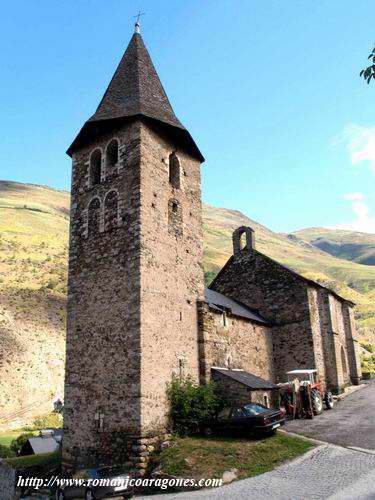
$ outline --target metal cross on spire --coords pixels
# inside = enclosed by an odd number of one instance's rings
[[[137,15],[133,17],[137,19],[135,25],[135,33],[140,33],[140,17],[146,13],[139,11]]]

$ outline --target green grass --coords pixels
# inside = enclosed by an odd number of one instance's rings
[[[14,468],[17,469],[22,469],[32,467],[44,468],[48,468],[60,465],[61,461],[61,453],[59,449],[58,451],[51,453],[23,456],[25,457],[18,457],[6,459],[6,462]]]
[[[254,476],[271,470],[282,463],[303,454],[314,446],[311,442],[298,438],[279,433],[274,436],[259,440],[223,437],[219,438],[204,438],[196,437],[176,438],[172,447],[162,451],[157,458],[160,462],[163,471],[174,476],[199,479],[200,478],[220,478],[224,472],[233,468],[238,469],[238,479]]]
[[[26,432],[24,429],[18,429],[16,430],[0,432],[0,444],[6,446],[10,446],[11,442],[15,439],[20,435]]]
[[[21,431],[9,431],[1,433],[0,434],[0,445],[9,446],[10,446],[11,443],[13,439],[15,439],[23,432]]]

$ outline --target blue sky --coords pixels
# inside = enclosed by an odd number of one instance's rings
[[[375,85],[368,86],[357,76],[375,39],[373,33],[375,6],[373,0],[287,0],[195,0],[151,1],[89,0],[22,1],[3,3],[1,39],[2,54],[0,178],[43,184],[62,189],[70,189],[70,160],[64,153],[83,123],[94,111],[133,32],[134,16],[140,9],[147,13],[142,19],[142,35],[177,115],[192,134],[207,159],[202,168],[203,200],[213,205],[236,209],[276,231],[290,231],[309,226],[342,227],[375,232]]]

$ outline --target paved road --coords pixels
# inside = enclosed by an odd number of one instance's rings
[[[368,454],[331,445],[323,445],[314,449],[303,456],[272,471],[253,478],[242,480],[220,488],[193,492],[176,494],[156,495],[148,498],[154,500],[167,500],[175,498],[182,500],[199,499],[216,500],[224,499],[279,500],[315,500],[319,499],[342,500],[364,500],[375,499],[375,455]]]
[[[327,411],[312,420],[295,420],[288,423],[285,429],[288,431],[300,434],[320,440],[346,447],[356,447],[375,450],[375,382],[368,382],[366,387],[348,396],[337,404],[333,410]]]

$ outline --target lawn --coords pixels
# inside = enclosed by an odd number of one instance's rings
[[[168,474],[182,477],[198,479],[203,478],[220,478],[224,472],[233,468],[238,469],[238,479],[254,476],[271,470],[282,463],[303,454],[314,446],[311,442],[279,433],[274,436],[258,440],[243,438],[217,437],[213,438],[189,437],[174,439],[174,446],[165,450],[157,457],[161,464],[162,470]]]
[[[24,456],[20,457],[10,458],[6,459],[6,462],[14,468],[17,469],[22,469],[32,467],[37,467],[42,470],[45,468],[58,467],[61,462],[61,454],[59,450],[58,451],[51,453]]]
[[[27,432],[21,429],[17,429],[19,430],[5,431],[0,433],[0,445],[9,446],[10,446],[11,442],[15,439],[21,434],[25,432]]]

